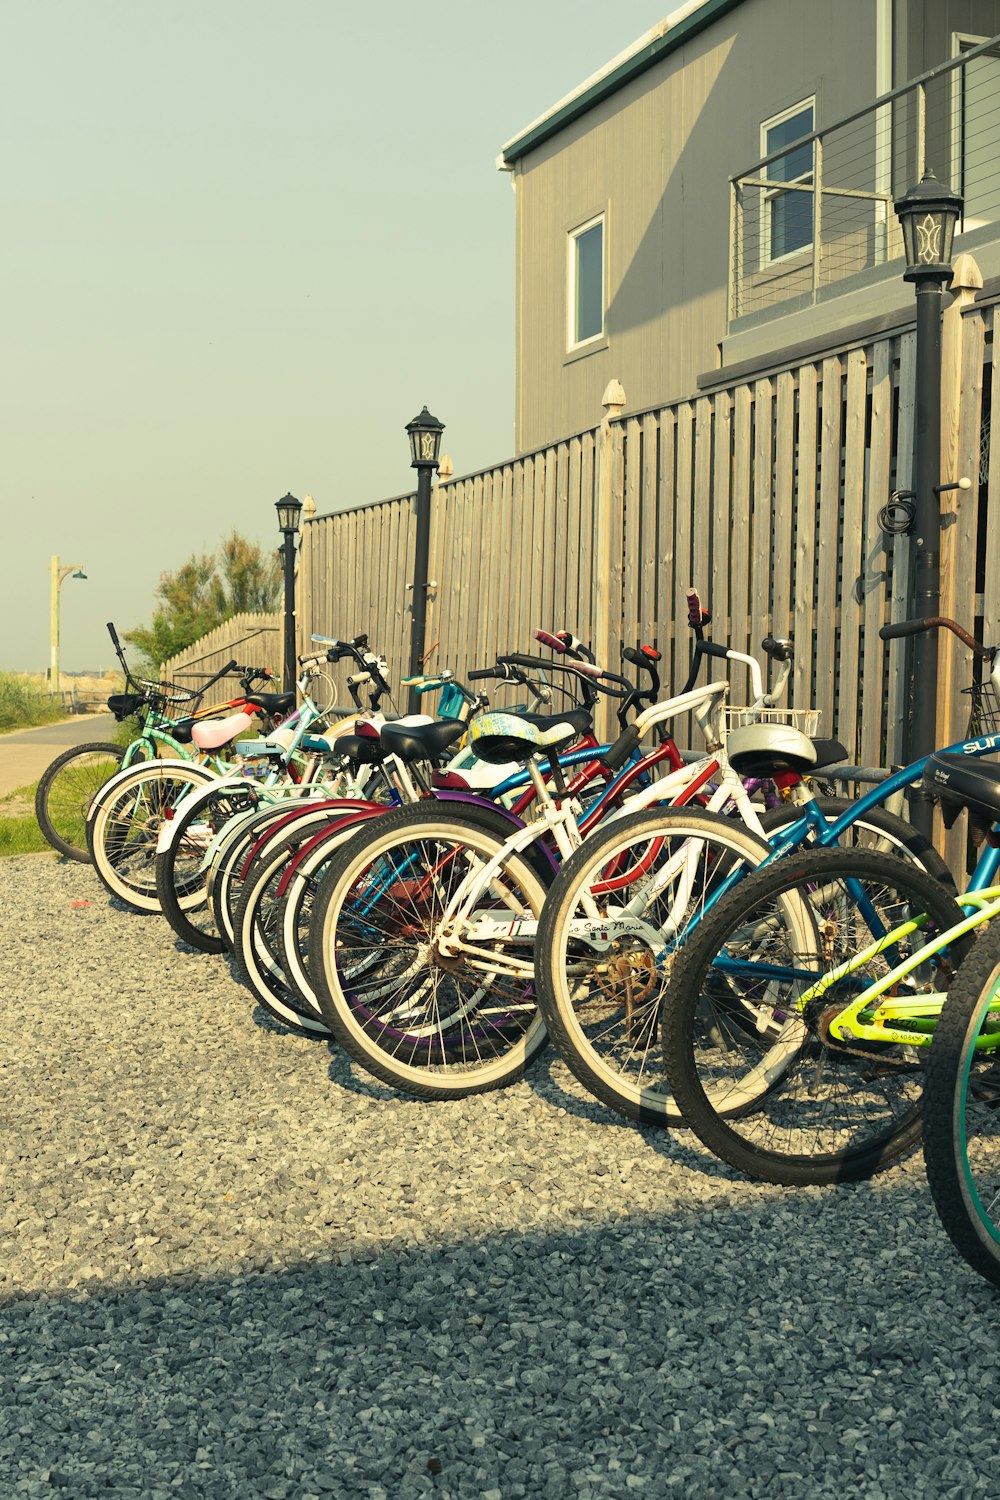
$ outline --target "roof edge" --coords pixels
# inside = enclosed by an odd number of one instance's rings
[[[744,0],[705,0],[698,8],[682,15],[676,24],[655,28],[641,37],[636,45],[591,78],[503,146],[497,164],[499,170],[511,170],[518,160],[665,57],[682,44],[737,7]]]

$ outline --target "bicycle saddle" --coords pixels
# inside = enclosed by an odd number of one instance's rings
[[[804,774],[847,759],[847,749],[837,740],[814,740],[789,724],[761,723],[741,726],[729,733],[726,746],[729,762],[740,776],[766,777],[789,772]]]
[[[198,749],[205,751],[219,748],[229,742],[252,726],[254,721],[249,714],[239,712],[221,719],[204,720],[192,725],[191,738]]]
[[[380,730],[381,744],[386,754],[393,754],[403,761],[435,760],[451,745],[466,732],[466,724],[455,720],[430,720],[417,715],[387,723]]]
[[[577,709],[566,713],[547,716],[534,714],[486,713],[473,720],[469,726],[470,747],[477,758],[493,763],[520,762],[541,751],[557,753],[592,728],[592,717],[587,709]]]
[[[342,756],[357,764],[377,765],[383,761],[388,753],[377,735],[359,734],[338,736],[334,741],[332,749],[335,754]]]
[[[931,756],[925,765],[922,781],[924,791],[941,800],[945,825],[949,828],[963,807],[991,824],[1000,819],[1000,766],[960,754],[939,752]]]
[[[287,713],[295,707],[295,692],[286,693],[250,693],[246,695],[246,701],[270,715]]]

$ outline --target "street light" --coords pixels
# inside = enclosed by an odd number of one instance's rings
[[[86,580],[87,576],[78,564],[61,565],[58,555],[53,555],[50,560],[50,648],[49,691],[57,694],[60,690],[59,649],[59,632],[60,592],[63,581],[68,577]]]
[[[417,468],[416,524],[412,586],[413,593],[411,638],[410,677],[421,675],[425,643],[432,476],[437,469],[444,424],[430,414],[425,404],[419,415],[406,424],[411,450],[411,467]],[[412,689],[409,696],[409,710],[415,713],[419,706],[419,697]]]
[[[963,208],[964,199],[930,173],[893,204],[902,229],[906,266],[903,279],[914,282],[916,297],[915,425],[913,454],[914,516],[912,528],[914,535],[913,581],[908,614],[915,618],[932,618],[939,614],[940,586],[940,477],[941,327],[942,295],[952,278],[951,254],[955,227]],[[913,760],[933,753],[936,739],[938,642],[934,630],[916,635],[911,655],[910,692],[911,711],[908,759]],[[933,803],[920,789],[911,790],[911,820],[928,839],[933,831]]]
[[[283,561],[284,585],[283,678],[283,691],[289,692],[295,689],[295,539],[303,503],[288,492],[284,497],[276,502],[279,526],[283,536],[281,551]]]

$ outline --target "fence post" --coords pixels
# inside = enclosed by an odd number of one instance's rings
[[[966,313],[984,284],[981,272],[973,257],[963,253],[956,258],[950,290],[952,299],[942,315],[941,405],[941,471],[937,482],[948,485],[964,477],[961,441],[963,405],[978,404],[981,394],[981,382],[968,389],[963,375]],[[963,534],[972,518],[973,528],[978,496],[977,475],[967,475],[974,482],[971,491],[950,490],[941,495],[940,570],[940,613],[956,619],[971,631],[974,616],[972,580],[959,575],[963,550]],[[952,725],[956,651],[960,644],[952,638],[942,636],[938,672],[938,707],[937,740],[939,744],[952,743]]]
[[[622,547],[621,538],[612,537],[612,517],[615,512],[615,495],[621,491],[622,478],[620,470],[620,433],[616,426],[626,402],[626,393],[618,379],[612,379],[607,385],[602,398],[604,413],[598,433],[596,473],[595,518],[593,541],[594,631],[593,648],[598,661],[605,665],[615,665],[609,659],[612,637],[612,624],[617,638],[619,622],[611,618],[612,546]],[[602,716],[610,723],[610,709],[603,707]]]
[[[983,323],[967,316],[984,281],[974,257],[963,253],[956,258],[951,286],[952,299],[942,315],[941,456],[940,483],[949,485],[966,476],[973,482],[970,490],[948,490],[941,495],[940,568],[940,614],[952,617],[971,632],[976,612],[974,598],[975,544],[978,515],[978,456],[983,370]],[[942,745],[953,743],[965,733],[968,707],[959,690],[972,680],[973,656],[954,637],[942,635],[939,657],[936,743]],[[942,834],[942,852],[957,878],[964,881],[967,830],[965,818]],[[970,423],[975,462],[970,464]]]

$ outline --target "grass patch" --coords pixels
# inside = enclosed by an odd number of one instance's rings
[[[0,798],[0,857],[39,852],[54,852],[41,833],[34,815],[34,800],[37,783],[17,789]]]
[[[66,716],[61,702],[55,702],[45,693],[38,690],[29,680],[15,674],[0,672],[0,731],[36,726],[56,721]]]

